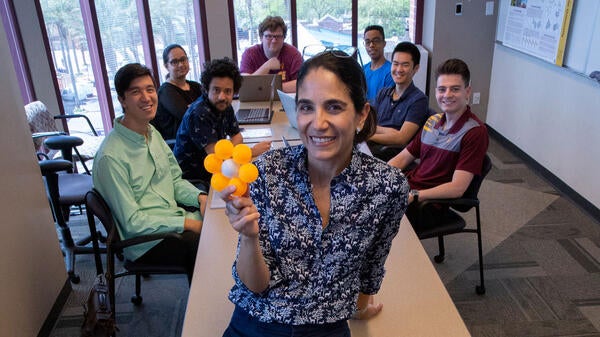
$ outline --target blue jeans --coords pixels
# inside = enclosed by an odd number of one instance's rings
[[[246,313],[244,310],[236,306],[230,323],[222,337],[350,337],[351,335],[347,321],[341,321],[333,323],[319,324],[296,325],[277,323],[264,323]]]

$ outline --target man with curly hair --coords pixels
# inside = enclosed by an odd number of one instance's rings
[[[229,137],[234,144],[243,143],[243,138],[232,105],[233,96],[240,89],[242,82],[242,77],[236,64],[229,57],[206,62],[201,77],[201,82],[205,91],[198,99],[191,104],[184,115],[176,136],[176,141],[173,152],[183,172],[182,177],[191,181],[200,188],[207,190],[210,182],[211,174],[204,169],[203,161],[207,155],[214,152],[214,147],[217,141]],[[257,144],[252,148],[253,156],[259,155],[270,148],[270,142],[265,141]]]

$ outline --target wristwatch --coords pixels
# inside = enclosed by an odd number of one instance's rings
[[[409,195],[411,195],[413,198],[413,202],[418,202],[419,196],[419,191],[415,189],[411,189],[413,190],[410,190]]]

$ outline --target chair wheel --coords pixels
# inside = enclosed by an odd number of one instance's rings
[[[69,280],[70,278],[71,283],[76,284],[80,283],[80,277],[78,275],[72,274],[74,275],[69,275]]]
[[[139,296],[135,295],[131,297],[131,301],[134,305],[138,306],[142,303],[143,299],[141,296]]]
[[[442,263],[444,261],[445,257],[444,255],[438,255],[434,256],[434,261],[437,263]]]
[[[480,285],[476,286],[476,292],[478,295],[482,295],[485,294],[486,291],[484,286],[478,286]]]

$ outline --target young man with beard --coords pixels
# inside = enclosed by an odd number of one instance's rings
[[[380,89],[387,87],[392,86],[395,84],[394,83],[390,73],[391,62],[385,59],[384,54],[384,49],[386,44],[383,26],[375,25],[371,25],[366,27],[364,31],[363,42],[366,50],[371,60],[372,61],[363,66],[363,71],[364,71],[367,83],[367,100],[372,103]]]
[[[411,224],[419,224],[425,228],[433,226],[436,218],[443,217],[448,209],[434,204],[430,205],[423,214],[423,218],[418,220],[418,202],[429,199],[437,199],[456,198],[462,196],[475,176],[480,174],[489,142],[487,130],[485,126],[470,109],[468,102],[471,93],[470,80],[470,71],[464,61],[457,59],[449,59],[438,67],[435,75],[436,81],[436,100],[442,112],[430,117],[421,131],[403,151],[389,161],[389,165],[404,169],[419,157],[420,161],[413,170],[408,171],[406,175],[411,189],[408,200],[409,204],[406,214]]]
[[[228,58],[206,61],[201,77],[201,82],[205,91],[202,96],[192,103],[184,115],[177,133],[175,146],[173,151],[183,173],[183,178],[193,181],[195,185],[208,191],[211,175],[204,167],[203,163],[206,156],[214,151],[214,147],[217,141],[229,137],[233,144],[243,143],[243,138],[231,104],[235,93],[240,89],[242,82],[241,74],[236,64]],[[270,148],[270,141],[264,141],[252,147],[253,156],[258,156]]]

